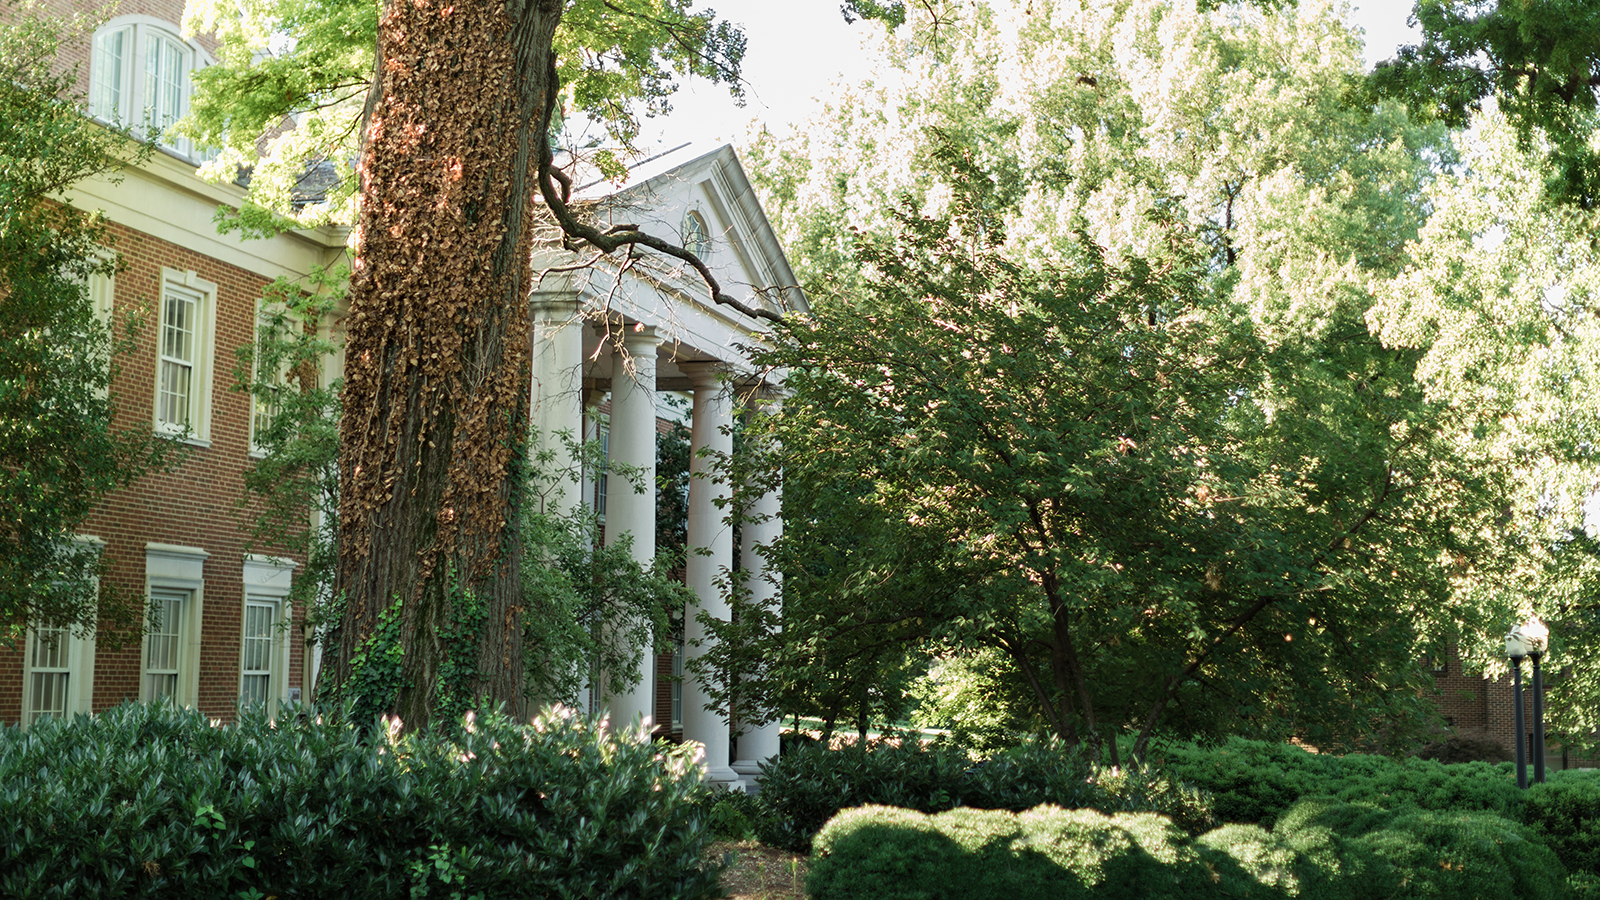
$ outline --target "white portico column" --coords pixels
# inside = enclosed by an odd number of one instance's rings
[[[730,618],[729,606],[717,583],[718,575],[731,570],[733,559],[732,531],[715,501],[730,494],[727,484],[713,480],[712,461],[701,456],[702,448],[724,455],[731,453],[731,396],[718,371],[709,364],[684,364],[679,366],[690,379],[693,388],[690,475],[687,521],[686,581],[698,600],[685,614],[686,656],[692,661],[708,650],[706,630],[697,619],[699,609],[724,622]],[[730,766],[730,726],[726,711],[706,711],[708,696],[696,677],[688,675],[683,683],[683,737],[704,744],[709,782],[727,785],[738,777]]]
[[[611,482],[607,497],[605,541],[607,547],[631,534],[631,558],[648,568],[655,554],[656,470],[656,363],[658,340],[654,327],[625,328],[618,347],[613,351],[609,459],[640,470],[642,493],[625,478]],[[654,711],[655,674],[655,647],[642,646],[636,686],[610,698],[611,719],[615,725],[627,725],[641,718],[650,720]]]
[[[542,504],[541,511],[554,513],[570,510],[582,503],[579,469],[561,436],[577,442],[582,440],[583,386],[582,377],[583,335],[576,292],[568,291],[535,291],[530,298],[533,315],[531,420],[538,436],[538,444],[533,452],[550,451],[555,455],[546,465],[555,480],[540,480],[540,493],[530,498],[531,502]]]
[[[781,514],[781,485],[753,500],[741,529],[741,570],[742,586],[748,591],[751,604],[771,608],[778,604],[781,591],[781,571],[768,563],[767,550],[782,535],[783,525]],[[738,736],[735,757],[732,766],[748,789],[754,789],[760,774],[759,764],[776,758],[779,754],[780,723],[775,719],[761,724],[742,723],[744,727]]]

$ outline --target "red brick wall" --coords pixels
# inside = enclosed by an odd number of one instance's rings
[[[160,239],[113,224],[113,245],[128,266],[115,279],[114,314],[119,323],[132,312],[142,311],[144,321],[133,350],[117,359],[118,371],[113,387],[119,427],[152,428],[162,268],[191,271],[217,286],[211,381],[209,447],[185,446],[185,457],[172,471],[150,474],[109,497],[79,530],[105,541],[111,583],[139,596],[144,593],[146,542],[198,547],[205,550],[198,708],[210,716],[231,720],[239,693],[247,513],[239,508],[245,471],[253,464],[248,454],[251,407],[248,395],[233,391],[237,349],[254,340],[256,305],[267,279]],[[114,649],[110,635],[101,634],[95,657],[93,708],[98,711],[139,696],[140,644],[137,635]],[[0,651],[0,721],[15,722],[21,717],[21,650]],[[284,636],[290,646],[289,686],[300,685],[305,634],[296,623]],[[276,554],[273,548],[250,548],[250,552]]]

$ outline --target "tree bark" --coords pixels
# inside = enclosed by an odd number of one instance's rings
[[[398,715],[409,729],[428,726],[441,709],[456,710],[483,700],[525,714],[517,511],[523,476],[529,384],[529,296],[534,202],[555,73],[553,39],[564,5],[558,0],[388,0],[380,21],[378,78],[365,127],[356,269],[351,284],[340,459],[342,536],[336,590],[344,603],[330,645],[320,696],[346,698]],[[386,678],[366,677],[352,664],[374,641],[383,613],[394,607],[400,670]]]

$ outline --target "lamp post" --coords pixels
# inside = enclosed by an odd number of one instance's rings
[[[1528,643],[1528,653],[1532,661],[1533,712],[1534,723],[1532,754],[1534,758],[1534,783],[1544,783],[1546,779],[1546,759],[1544,735],[1544,714],[1541,660],[1548,647],[1549,630],[1539,619],[1531,618],[1521,629]]]
[[[1521,661],[1528,653],[1528,642],[1520,625],[1506,635],[1505,641],[1507,654],[1510,660],[1513,675],[1514,735],[1517,781],[1519,789],[1526,789],[1527,783],[1524,711],[1521,676]]]

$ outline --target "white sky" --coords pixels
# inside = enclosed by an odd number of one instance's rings
[[[711,8],[721,17],[743,25],[748,43],[742,71],[747,83],[747,107],[737,108],[724,89],[701,82],[685,83],[674,97],[671,117],[646,123],[648,134],[656,136],[655,144],[664,150],[688,141],[714,146],[727,142],[738,143],[753,120],[760,120],[777,132],[804,121],[819,96],[827,95],[829,85],[842,75],[852,83],[865,75],[866,54],[860,51],[860,41],[877,25],[868,23],[844,24],[837,0],[699,0],[696,8]],[[1367,0],[1353,5],[1352,19],[1367,33],[1367,65],[1390,56],[1394,47],[1417,39],[1405,24],[1411,9],[1411,0]]]

